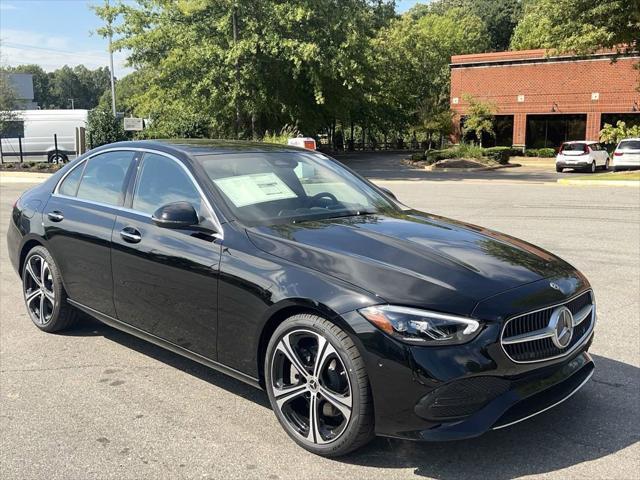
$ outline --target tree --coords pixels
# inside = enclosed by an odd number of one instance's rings
[[[622,121],[618,121],[614,127],[610,124],[605,124],[603,128],[600,132],[600,142],[607,144],[617,144],[622,140],[626,138],[635,138],[640,137],[640,125],[635,125],[627,127],[626,123]]]
[[[49,108],[52,103],[52,99],[50,94],[49,83],[51,74],[49,74],[42,69],[39,65],[30,64],[28,65],[21,65],[7,68],[6,71],[13,73],[24,73],[33,75],[33,79],[34,101],[42,108]]]
[[[147,88],[135,96],[136,113],[153,119],[153,128],[170,128],[173,123],[201,125],[209,136],[228,136],[253,137],[267,130],[277,131],[285,124],[291,124],[310,134],[328,128],[334,129],[338,119],[347,120],[358,105],[365,103],[366,85],[370,77],[367,60],[368,44],[376,29],[389,20],[391,2],[376,0],[299,0],[288,2],[273,0],[198,0],[175,2],[160,0],[144,0],[134,4],[127,2],[96,8],[97,14],[105,20],[112,18],[115,9],[121,20],[114,24],[115,48],[128,48],[130,64],[146,74]]]
[[[478,140],[480,147],[482,147],[482,138],[484,134],[495,137],[493,125],[495,107],[492,103],[479,100],[470,95],[464,95],[464,100],[469,104],[467,117],[465,117],[463,133],[473,133]]]
[[[19,107],[18,99],[15,91],[10,82],[9,77],[6,71],[3,68],[0,72],[0,137],[1,139],[10,127],[12,121],[19,120],[20,116],[15,110]]]
[[[620,52],[637,50],[640,43],[640,2],[631,0],[530,0],[525,6],[523,18],[516,28],[511,43],[513,49],[545,48],[561,52],[572,52],[578,54],[592,53],[601,48],[612,48]]]
[[[473,14],[480,18],[485,25],[489,38],[488,49],[495,51],[507,50],[514,30],[522,15],[522,0],[438,0],[427,4],[418,4],[409,11],[409,15],[416,19],[429,14],[444,15],[450,10],[457,9]]]
[[[373,75],[375,86],[373,98],[373,105],[385,114],[380,116],[390,121],[397,130],[414,129],[425,132],[424,125],[430,123],[433,115],[439,125],[449,107],[450,72],[449,65],[451,55],[485,51],[489,41],[485,26],[477,16],[456,8],[451,8],[442,14],[428,13],[415,18],[410,13],[393,22],[390,26],[381,30],[375,39],[372,54],[375,59]],[[428,131],[433,132],[431,126]]]
[[[127,139],[124,129],[122,121],[114,117],[110,109],[95,108],[89,112],[87,124],[87,135],[89,148],[95,148],[102,145]]]

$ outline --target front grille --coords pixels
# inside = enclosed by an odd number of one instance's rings
[[[519,363],[542,361],[568,354],[577,346],[585,340],[593,325],[595,318],[595,307],[591,290],[587,291],[563,304],[550,307],[513,318],[507,321],[501,339],[502,345],[507,355],[514,361]],[[569,343],[563,348],[557,346],[553,339],[553,330],[550,326],[553,311],[561,305],[567,307],[574,317],[579,316],[580,312],[585,312],[591,305],[591,311],[588,316],[573,328],[573,335]]]

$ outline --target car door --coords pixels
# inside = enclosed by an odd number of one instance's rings
[[[158,153],[144,153],[134,184],[130,187],[133,194],[127,209],[118,215],[113,232],[112,264],[114,279],[114,298],[118,320],[193,352],[214,360],[216,355],[217,311],[217,296],[221,243],[218,236],[212,235],[215,216],[197,184],[185,165],[177,159]],[[177,201],[186,201],[192,204],[200,217],[200,224],[207,232],[159,227],[152,222],[152,214],[161,206]]]
[[[118,210],[123,205],[126,185],[129,177],[133,174],[133,160],[136,152],[128,150],[116,150],[98,154],[80,163],[63,178],[54,191],[46,205],[43,217],[44,230],[49,250],[59,266],[68,296],[73,300],[106,315],[115,316],[113,300],[113,283],[111,267],[111,237]]]

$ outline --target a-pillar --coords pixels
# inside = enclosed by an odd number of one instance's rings
[[[512,144],[514,148],[524,148],[526,143],[526,113],[515,113],[513,123],[513,140]]]
[[[599,136],[601,120],[601,112],[591,112],[587,114],[586,127],[586,140],[595,141],[599,141]]]

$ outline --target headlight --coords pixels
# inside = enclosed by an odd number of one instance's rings
[[[398,339],[409,343],[423,345],[446,345],[461,344],[469,341],[477,335],[480,330],[480,323],[472,319],[406,307],[387,305],[377,305],[358,310],[366,319],[386,333]]]

